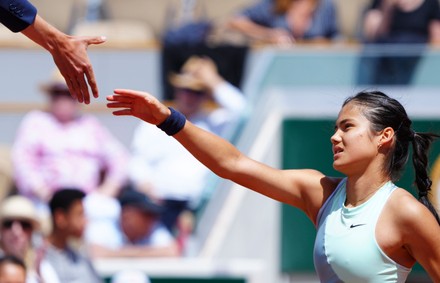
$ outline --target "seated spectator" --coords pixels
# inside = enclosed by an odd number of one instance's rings
[[[365,15],[363,26],[363,39],[366,44],[365,49],[365,54],[359,63],[358,84],[365,85],[405,85],[411,83],[423,52],[427,43],[438,43],[440,40],[440,6],[438,0],[415,0],[411,1],[399,0],[374,0]],[[387,51],[383,46],[401,45],[399,50],[395,48]],[[378,44],[383,45],[378,48]]]
[[[146,123],[140,123],[135,131],[132,143],[132,156],[129,167],[129,177],[137,189],[147,194],[151,198],[159,201],[164,208],[161,220],[172,233],[176,235],[177,221],[180,214],[185,211],[192,211],[196,210],[209,176],[209,170],[188,153],[180,144]],[[230,137],[232,127],[236,125],[246,106],[245,98],[240,91],[222,78],[218,73],[214,62],[206,57],[192,57],[183,65],[181,73],[171,75],[170,80],[175,90],[175,99],[171,102],[173,107],[184,114],[188,120],[206,130],[225,137]],[[208,101],[214,102],[214,107],[206,107]],[[170,179],[170,172],[174,173]]]
[[[51,264],[45,260],[40,258],[41,247],[34,247],[32,241],[32,236],[37,237],[36,233],[41,225],[39,220],[36,216],[36,210],[32,202],[23,196],[18,195],[14,195],[6,198],[1,204],[0,209],[1,228],[0,229],[0,242],[1,254],[9,256],[14,256],[21,260],[26,264],[27,270],[27,276],[26,283],[38,283],[42,280],[46,283],[57,283],[61,282],[55,272]]]
[[[14,176],[17,188],[20,193],[32,199],[37,205],[39,212],[45,217],[49,217],[47,202],[59,188],[68,187],[78,188],[91,196],[90,202],[95,202],[92,208],[105,202],[110,204],[105,209],[116,209],[115,212],[107,212],[110,217],[118,214],[118,204],[115,198],[127,177],[126,166],[128,154],[126,149],[94,116],[81,113],[79,103],[71,97],[67,85],[59,73],[55,73],[52,80],[44,84],[42,88],[48,101],[48,109],[44,111],[40,110],[35,110],[25,115],[18,130],[17,135],[12,147],[12,157],[14,169]],[[90,225],[93,226],[95,219],[90,217]]]
[[[72,239],[80,242],[84,232],[86,223],[86,219],[84,211],[83,200],[85,193],[77,189],[62,189],[55,192],[49,203],[51,213],[53,229],[48,238],[48,243],[46,247],[44,257],[54,268],[62,283],[88,282],[86,283],[103,282],[97,273],[87,255],[77,247],[73,246],[70,242]]]
[[[262,0],[258,3],[245,9],[232,18],[229,23],[230,28],[241,32],[254,41],[258,43],[281,44],[290,44],[303,41],[315,41],[330,40],[336,37],[339,33],[337,23],[336,9],[332,0]]]
[[[203,1],[174,1],[173,3],[169,3],[169,6],[165,15],[165,26],[161,41],[163,45],[192,46],[205,43],[212,28],[212,23],[205,15],[204,10]]]
[[[146,195],[133,189],[129,186],[123,190],[119,198],[121,206],[120,224],[122,240],[119,246],[111,247],[101,245],[98,243],[91,244],[94,257],[173,257],[179,255],[178,247],[174,238],[162,224],[159,219],[162,207],[154,202]]]
[[[26,266],[22,260],[14,256],[10,255],[11,256],[0,256],[0,283],[26,283]]]

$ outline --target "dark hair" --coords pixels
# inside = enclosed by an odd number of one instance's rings
[[[415,132],[411,127],[412,122],[409,118],[403,106],[396,100],[379,91],[363,91],[345,100],[343,106],[349,103],[353,103],[362,107],[362,114],[372,123],[372,130],[378,132],[387,127],[392,127],[395,132],[395,145],[390,154],[388,155],[383,169],[390,175],[392,181],[397,181],[400,177],[406,163],[407,163],[409,154],[409,143],[412,143],[413,149],[413,154],[412,159],[415,172],[415,183],[418,191],[419,201],[425,205],[434,215],[438,223],[440,223],[439,217],[433,205],[429,200],[428,195],[432,183],[427,172],[428,162],[428,154],[429,148],[433,140],[439,136],[433,133],[423,133]]]
[[[74,188],[62,188],[64,189],[60,189],[54,193],[50,201],[49,200],[49,205],[52,216],[53,216],[56,211],[60,209],[65,212],[69,211],[72,206],[73,203],[79,200],[81,200],[85,197],[85,193],[82,191],[78,189]]]
[[[8,264],[12,264],[21,267],[26,273],[26,266],[23,260],[13,255],[4,255],[0,257],[0,269],[3,265]]]

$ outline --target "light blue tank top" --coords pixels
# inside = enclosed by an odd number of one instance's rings
[[[330,283],[342,282],[357,283],[376,283],[383,282],[404,283],[411,269],[398,264],[386,255],[378,245],[375,235],[375,227],[380,214],[387,200],[396,187],[392,182],[385,183],[367,202],[353,208],[346,208],[344,204],[346,199],[346,178],[338,186],[319,211],[317,222],[317,235],[314,248],[314,264],[321,282]]]

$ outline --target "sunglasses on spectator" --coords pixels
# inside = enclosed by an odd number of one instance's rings
[[[20,224],[23,230],[29,231],[33,229],[32,223],[26,220],[21,220],[16,219],[12,220],[7,220],[3,221],[2,226],[5,229],[11,229],[14,223]]]

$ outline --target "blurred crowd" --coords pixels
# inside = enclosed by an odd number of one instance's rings
[[[0,241],[1,253],[5,256],[14,256],[26,265],[28,282],[103,282],[92,265],[93,259],[119,257],[139,258],[144,257],[177,257],[187,255],[186,246],[192,235],[196,216],[207,182],[209,171],[173,140],[154,127],[140,123],[133,135],[131,148],[127,148],[92,114],[83,113],[80,103],[72,97],[62,76],[57,70],[38,86],[47,101],[45,109],[32,110],[23,117],[10,151],[10,167],[8,171],[14,182],[3,187],[4,194],[0,209],[1,230]],[[178,73],[171,73],[169,79],[174,91],[174,99],[166,103],[185,114],[188,120],[213,133],[227,137],[241,117],[246,105],[246,99],[239,89],[228,82],[220,75],[214,61],[207,56],[191,56]],[[117,274],[114,278],[122,278],[129,275]]]
[[[133,134],[131,147],[127,148],[93,115],[83,113],[79,104],[72,98],[60,73],[54,72],[39,87],[47,102],[45,109],[32,111],[24,116],[11,150],[1,164],[1,174],[12,177],[12,182],[2,182],[2,203],[0,207],[0,279],[7,275],[3,270],[14,270],[18,282],[103,282],[92,265],[93,259],[116,257],[177,257],[186,255],[210,172],[182,148],[178,143],[150,125],[140,123]],[[345,39],[339,12],[345,2],[336,0],[263,0],[245,1],[225,19],[220,27],[206,16],[204,1],[164,1],[169,4],[167,12],[174,15],[161,32],[157,40],[174,52],[202,44],[205,49],[195,48],[170,66],[168,62],[162,66],[164,79],[170,87],[167,103],[185,115],[188,120],[207,131],[229,138],[246,111],[247,101],[239,86],[239,81],[229,76],[231,69],[241,71],[240,66],[231,68],[233,61],[243,64],[246,53],[241,53],[231,60],[231,49],[221,49],[213,54],[210,43],[215,42],[235,48],[257,44],[265,44],[285,47],[307,42],[320,43],[339,42]],[[438,43],[440,36],[440,9],[438,0],[364,0],[359,2],[360,17],[354,28],[356,40],[364,45],[365,54],[359,63],[358,84],[409,84],[426,45]],[[111,15],[105,0],[92,0],[89,4],[84,21],[88,23],[109,22]],[[370,46],[388,46],[394,44],[414,45],[411,54],[402,57],[390,56],[368,56]],[[128,277],[138,278],[136,282],[149,282],[145,275],[116,274],[112,282],[122,282]],[[76,32],[95,32],[77,27]]]

